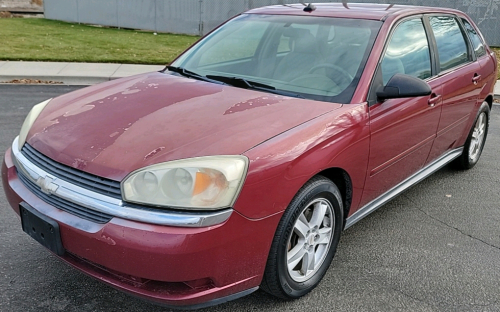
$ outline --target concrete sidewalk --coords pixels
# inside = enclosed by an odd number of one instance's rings
[[[80,63],[58,62],[28,62],[0,61],[0,83],[7,82],[18,79],[34,79],[44,81],[51,81],[71,85],[89,85],[133,75],[162,70],[166,65],[140,65],[120,64],[98,63]],[[496,98],[500,100],[500,79],[496,84],[494,93]]]
[[[133,75],[162,70],[166,65],[141,65],[119,64],[97,63],[80,63],[58,62],[28,62],[0,61],[0,83],[20,79],[34,79],[44,81],[49,81],[58,82],[70,85],[89,85]]]

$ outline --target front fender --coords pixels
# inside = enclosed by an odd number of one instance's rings
[[[312,120],[279,135],[251,149],[244,153],[250,160],[248,175],[239,197],[235,204],[234,209],[248,218],[259,219],[284,211],[300,188],[310,179],[321,171],[331,168],[340,168],[347,172],[352,181],[353,193],[351,213],[357,209],[364,184],[368,159],[369,145],[369,117],[367,104],[350,104]]]

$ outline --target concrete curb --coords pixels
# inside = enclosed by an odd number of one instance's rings
[[[499,99],[500,101],[500,80],[498,80],[495,85],[494,90],[494,97],[495,99]]]
[[[133,75],[162,70],[166,66],[162,65],[138,65],[124,64],[92,63],[77,63],[55,62],[22,62],[0,61],[0,83],[20,79],[32,79],[57,82],[69,85],[90,85]]]

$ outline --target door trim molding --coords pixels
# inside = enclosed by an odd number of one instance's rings
[[[452,150],[442,156],[434,161],[388,191],[364,206],[357,211],[346,220],[345,229],[350,227],[394,198],[410,187],[420,182],[452,161],[462,155],[463,147]]]

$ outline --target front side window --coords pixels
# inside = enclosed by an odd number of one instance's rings
[[[448,16],[430,16],[430,22],[436,41],[439,57],[439,65],[442,72],[465,63],[469,62],[469,56],[466,42],[459,25],[455,18]]]
[[[467,20],[463,19],[462,19],[465,29],[474,47],[475,53],[478,58],[483,56],[486,55],[486,52],[483,41],[475,29]]]
[[[369,20],[307,16],[294,16],[243,14],[222,26],[196,44],[175,61],[171,66],[183,68],[191,72],[240,87],[268,89],[315,100],[342,103],[349,103],[355,91],[382,22],[373,20]]]
[[[421,79],[425,79],[431,76],[431,63],[429,45],[423,23],[421,19],[413,19],[404,22],[398,25],[392,36],[388,45],[381,64],[381,67],[384,86],[394,74],[399,73],[410,75]]]

